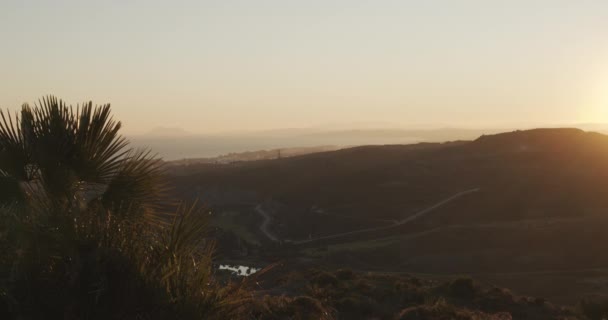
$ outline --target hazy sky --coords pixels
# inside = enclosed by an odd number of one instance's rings
[[[122,0],[118,1],[54,1],[0,0],[0,107],[13,108],[46,94],[55,94],[74,104],[84,100],[112,103],[116,116],[124,122],[128,132],[143,132],[157,126],[177,126],[196,132],[315,126],[330,123],[389,122],[399,124],[424,124],[480,127],[523,123],[550,124],[585,122],[608,122],[608,1],[567,0],[527,1],[478,0],[474,1],[289,0],[151,1]]]

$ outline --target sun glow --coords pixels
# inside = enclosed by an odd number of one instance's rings
[[[585,119],[587,122],[598,123],[608,123],[608,102],[603,108],[597,107],[596,110],[592,111],[590,116]]]
[[[591,112],[591,116],[593,116],[589,120],[593,122],[597,122],[608,123],[608,86],[603,86],[604,88],[603,90],[599,90],[597,97],[595,103],[592,107]],[[603,83],[608,85],[608,82]]]
[[[595,99],[594,103],[589,103],[586,108],[581,108],[581,112],[579,114],[579,122],[592,123],[608,123],[608,96],[603,102],[602,99]]]
[[[588,90],[587,98],[584,104],[586,107],[581,108],[580,119],[585,122],[596,123],[608,123],[608,67],[597,68],[602,71],[597,73],[598,75],[595,80],[591,81],[587,86]]]

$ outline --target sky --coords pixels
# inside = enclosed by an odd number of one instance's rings
[[[146,0],[66,1],[1,0],[0,5],[0,107],[16,110],[25,102],[33,103],[43,95],[53,94],[73,104],[91,100],[96,104],[111,103],[116,117],[125,124],[125,132],[143,133],[156,127],[177,127],[198,133],[320,126],[330,124],[384,123],[409,126],[490,127],[608,122],[608,1],[532,0],[522,1],[464,0],[460,1],[354,0],[278,0],[160,1]]]

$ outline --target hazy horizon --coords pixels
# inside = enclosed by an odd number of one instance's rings
[[[550,128],[571,128],[580,129],[586,131],[597,131],[601,133],[608,130],[608,123],[595,122],[585,123],[527,123],[523,122],[519,124],[506,124],[499,126],[462,126],[446,124],[420,124],[402,125],[394,123],[332,123],[320,124],[304,127],[275,127],[259,129],[248,129],[225,131],[192,131],[179,127],[161,126],[157,126],[141,132],[128,132],[127,136],[142,137],[148,136],[153,137],[194,136],[226,136],[246,134],[302,133],[321,133],[355,131],[367,132],[376,131],[436,131],[449,130],[501,132],[506,132],[514,130],[524,130]]]
[[[219,134],[196,134],[174,128],[161,128],[148,134],[138,135],[126,135],[136,147],[144,147],[152,150],[167,161],[198,158],[210,158],[235,153],[280,149],[324,147],[328,146],[341,148],[365,145],[380,145],[411,144],[425,142],[442,142],[470,140],[474,140],[483,135],[536,128],[532,127],[494,128],[477,129],[457,128],[421,129],[391,128],[342,129],[334,128],[307,128],[225,133]],[[608,133],[608,125],[602,124],[588,124],[584,126],[578,126],[579,129],[604,133]],[[573,128],[573,126],[557,126]]]
[[[440,124],[456,127],[511,127],[527,123],[549,126],[572,123],[608,122],[608,1],[515,1],[504,3],[481,1],[427,1],[423,3],[410,1],[260,1],[181,1],[177,2],[143,1],[9,1],[0,4],[0,33],[4,42],[0,54],[0,107],[16,109],[24,102],[35,102],[41,95],[54,94],[73,104],[90,100],[97,104],[111,103],[116,117],[124,122],[126,133],[144,133],[156,127],[177,127],[196,133],[242,131],[311,127],[332,123],[387,122],[403,125]]]

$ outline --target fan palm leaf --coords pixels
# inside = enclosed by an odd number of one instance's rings
[[[0,186],[6,195],[19,193],[19,186],[37,186],[29,189],[41,190],[53,200],[73,201],[74,195],[80,194],[88,202],[97,199],[109,209],[115,209],[117,214],[121,212],[133,212],[124,208],[135,205],[141,208],[147,213],[156,211],[164,205],[166,189],[161,163],[146,151],[136,151],[128,147],[128,141],[120,135],[121,123],[112,118],[110,105],[95,106],[90,101],[74,107],[67,105],[64,101],[53,96],[48,96],[41,99],[32,107],[27,104],[23,105],[20,115],[0,112]],[[6,201],[19,197],[13,196],[3,196]]]
[[[11,202],[21,198],[21,194],[19,182],[31,180],[31,174],[28,170],[28,165],[30,156],[25,146],[22,131],[19,125],[20,121],[18,114],[15,114],[15,119],[14,123],[9,111],[0,111],[0,201],[7,202]]]

